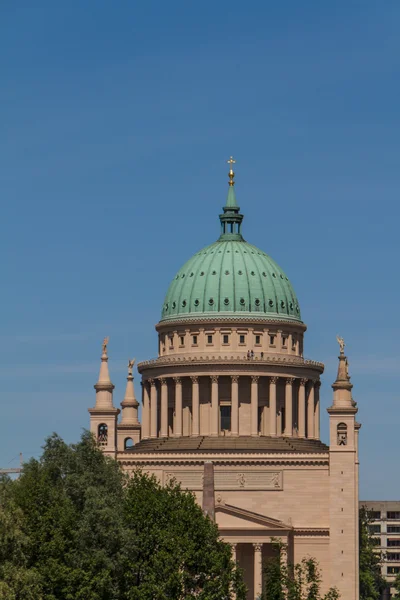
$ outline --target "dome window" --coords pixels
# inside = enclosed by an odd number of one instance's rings
[[[272,273],[272,275],[275,279],[276,278],[276,274],[274,273]]]
[[[175,309],[176,308],[176,304],[175,300],[172,304],[172,309]]]
[[[293,303],[291,302],[289,306],[291,311],[292,309],[293,311],[294,306],[293,308]]]
[[[227,305],[229,305],[229,298],[226,297],[224,300],[224,304]]]
[[[184,278],[185,276],[185,274],[183,274],[182,273],[181,278]]]
[[[209,299],[209,304],[210,306],[214,305],[214,299],[212,298]]]
[[[243,274],[241,270],[239,270],[238,273],[238,275],[242,275]]]
[[[179,275],[177,275],[175,279],[177,279],[175,280],[179,279]]]
[[[200,274],[200,276],[204,276],[204,272],[203,270]]]
[[[194,273],[192,273],[194,272],[190,273],[190,277],[193,277]]]
[[[215,271],[216,270],[212,271],[212,275],[216,275],[218,273]]]
[[[265,271],[262,273],[263,277],[266,277],[267,275]]]
[[[169,306],[168,302],[167,304],[166,302],[165,309],[166,310],[168,310]]]
[[[300,306],[296,305],[296,312],[299,313],[299,307]]]
[[[272,308],[274,305],[274,303],[272,299],[270,299],[268,304],[270,304],[268,305]]]
[[[260,299],[256,298],[255,300],[255,304],[256,306],[260,306]]]
[[[185,301],[187,300],[183,300],[182,303],[182,307],[186,307],[187,302]]]
[[[244,298],[240,298],[240,305],[244,306],[245,304],[245,300]]]
[[[282,300],[280,304],[282,309],[286,308],[285,307],[285,302]]]
[[[251,275],[254,276],[255,276],[255,272],[253,271],[251,271]]]
[[[280,275],[281,279],[284,279],[284,277],[281,273]]]
[[[200,300],[196,299],[194,300],[194,304],[196,307],[199,306],[199,301]]]
[[[229,270],[226,270],[225,273],[225,275],[229,275],[230,274]]]

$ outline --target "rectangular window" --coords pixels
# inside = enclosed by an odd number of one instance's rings
[[[369,511],[369,515],[372,520],[380,520],[381,518],[381,512],[379,511]]]
[[[390,539],[390,537],[387,541],[387,546],[390,547],[400,547],[400,539]]]
[[[375,525],[369,525],[369,530],[371,534],[381,533],[381,525],[375,524],[377,525],[373,524]]]
[[[400,519],[400,511],[388,511],[387,514],[387,519],[393,519],[395,520]]]
[[[275,335],[271,335],[269,336],[270,338],[270,344],[271,346],[274,345],[275,341]]]
[[[213,342],[213,336],[211,335],[207,335],[207,344],[212,344]]]
[[[170,348],[173,349],[173,336],[170,336],[169,338]]]
[[[223,430],[227,431],[231,431],[231,406],[221,406],[220,412],[221,424],[221,431]]]
[[[255,343],[256,345],[260,345],[261,341],[261,337],[260,335],[256,335],[255,338]]]
[[[245,335],[241,334],[239,337],[239,343],[241,344],[245,344]]]
[[[193,345],[197,345],[197,335],[193,335],[192,338]]]
[[[400,553],[392,553],[388,552],[386,556],[386,558],[388,562],[393,561],[400,561]]]
[[[228,334],[224,334],[223,337],[223,344],[229,344],[229,336]]]
[[[391,575],[394,574],[399,574],[400,572],[400,567],[394,566],[388,566],[387,569],[387,574]]]
[[[184,337],[182,336],[180,336],[180,342],[181,346],[184,346]]]
[[[287,338],[286,336],[282,336],[282,347],[286,347]]]
[[[400,526],[392,526],[388,525],[387,528],[387,533],[400,533]]]

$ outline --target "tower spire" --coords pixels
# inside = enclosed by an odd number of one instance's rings
[[[233,240],[244,241],[241,232],[241,224],[244,216],[239,212],[240,208],[237,203],[234,188],[235,182],[234,180],[235,174],[233,170],[233,166],[236,162],[232,155],[227,162],[231,166],[228,174],[229,180],[228,184],[229,186],[226,204],[223,208],[224,213],[220,215],[221,229],[221,233],[220,240]]]
[[[349,365],[347,357],[344,352],[345,344],[343,338],[337,336],[337,341],[339,345],[340,349],[338,369],[336,380],[332,385],[334,391],[333,396],[333,407],[355,407],[356,405],[352,397],[352,391],[353,386],[350,380],[349,371]]]
[[[122,413],[121,424],[125,425],[130,424],[138,424],[138,408],[139,404],[136,399],[135,396],[133,381],[133,367],[135,363],[135,359],[129,359],[128,364],[128,372],[126,390],[124,399],[121,404],[122,409]]]

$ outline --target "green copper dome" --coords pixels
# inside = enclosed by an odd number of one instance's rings
[[[301,321],[299,305],[296,296],[288,278],[274,260],[261,250],[245,241],[241,234],[241,225],[243,217],[237,204],[234,191],[233,172],[231,168],[230,175],[230,184],[227,202],[220,217],[221,225],[221,235],[218,241],[204,248],[185,263],[170,284],[163,304],[161,321],[172,321],[178,319],[197,319],[203,317],[243,317]]]

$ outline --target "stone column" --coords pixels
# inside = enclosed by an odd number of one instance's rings
[[[232,559],[235,564],[237,561],[237,543],[233,543],[232,545],[231,543],[232,553]]]
[[[254,599],[257,600],[262,592],[262,543],[253,543],[254,551]]]
[[[192,436],[199,436],[200,432],[200,415],[199,392],[199,382],[197,376],[191,376],[192,386]]]
[[[276,393],[276,385],[279,377],[270,377],[269,390],[270,414],[270,418],[269,431],[271,436],[276,436],[277,432],[277,416]]]
[[[315,382],[312,380],[310,383],[310,387],[308,395],[307,408],[307,422],[308,432],[307,437],[313,440],[315,436],[314,433],[314,388]]]
[[[150,387],[150,438],[157,438],[157,416],[158,418],[157,409],[157,392],[156,383],[154,379],[149,379]]]
[[[167,381],[164,377],[159,379],[161,390],[161,437],[168,437],[168,388]]]
[[[290,377],[286,379],[285,394],[285,426],[284,435],[289,437],[293,437],[293,388],[294,378]]]
[[[238,390],[239,376],[234,374],[231,378],[231,433],[234,437],[239,435],[239,399]]]
[[[258,436],[258,384],[259,376],[252,376],[251,379],[251,436]]]
[[[218,388],[218,375],[211,375],[211,409],[210,436],[218,436],[219,432],[219,416],[218,411],[219,407]]]
[[[320,386],[321,384],[319,380],[315,383],[315,396],[314,429],[314,433],[315,439],[320,439]]]
[[[181,378],[176,377],[174,378],[175,384],[175,424],[174,437],[181,437],[182,435],[182,385]]]
[[[305,416],[306,404],[305,400],[306,396],[306,385],[308,380],[304,378],[300,379],[298,402],[298,434],[300,438],[306,438],[305,431]]]
[[[150,436],[150,403],[148,383],[146,380],[142,382],[143,399],[142,397],[142,439],[148,439]]]

